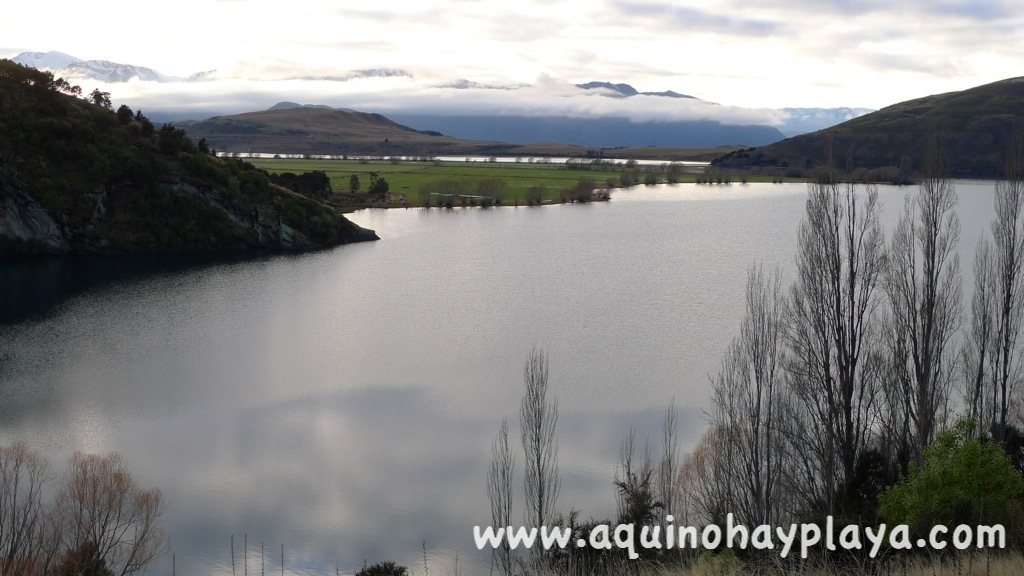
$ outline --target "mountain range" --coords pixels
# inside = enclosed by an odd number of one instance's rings
[[[394,112],[387,115],[396,122],[422,130],[432,131],[466,139],[517,143],[548,142],[561,142],[586,147],[612,148],[658,146],[687,148],[736,145],[759,146],[782,140],[784,136],[776,127],[757,125],[733,125],[707,120],[663,121],[637,122],[621,117],[528,116],[524,115],[440,115]]]
[[[691,95],[673,91],[640,91],[628,84],[603,81],[593,81],[569,86],[578,90],[580,95],[593,95],[621,101],[616,113],[582,115],[548,111],[508,112],[496,102],[492,112],[475,108],[471,111],[456,107],[442,113],[422,108],[422,104],[411,104],[389,111],[388,116],[415,129],[441,132],[457,138],[519,143],[549,141],[560,141],[591,147],[643,146],[713,146],[739,144],[759,146],[793,135],[821,129],[871,111],[863,108],[788,108],[751,115],[763,118],[764,124],[724,119],[637,121],[626,118],[646,111],[653,97],[666,103],[677,101],[705,107],[703,112],[715,114],[724,108]],[[49,71],[73,83],[99,82],[105,84],[116,84],[134,79],[161,84],[207,82],[231,79],[231,73],[214,70],[200,71],[186,77],[171,77],[149,67],[98,60],[87,60],[59,52],[23,52],[12,59],[18,63]],[[400,68],[374,68],[314,74],[299,71],[286,73],[276,80],[301,80],[345,83],[368,78],[413,79],[413,74]],[[525,84],[496,87],[462,79],[455,82],[427,87],[474,95],[474,101],[489,102],[497,89],[504,93],[527,92],[533,87]],[[197,119],[196,114],[181,110],[167,110],[147,102],[146,111],[155,120]],[[201,117],[245,111],[205,109]]]
[[[102,60],[85,60],[57,51],[48,52],[24,52],[11,59],[16,63],[38,69],[52,71],[56,76],[63,77],[70,82],[79,82],[85,80],[91,80],[107,83],[121,83],[136,79],[144,81],[165,82],[200,81],[208,77],[210,72],[199,72],[186,78],[176,77],[165,75],[151,68]]]

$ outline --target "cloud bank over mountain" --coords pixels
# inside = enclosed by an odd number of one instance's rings
[[[621,117],[640,122],[694,120],[708,120],[731,124],[775,125],[780,122],[779,111],[716,105],[699,99],[636,93],[627,96],[612,87],[583,87],[544,75],[531,84],[512,86],[491,86],[458,78],[447,82],[427,78],[425,82],[412,73],[401,69],[370,69],[343,71],[268,64],[257,71],[236,70],[199,72],[186,78],[170,77],[145,67],[82,59],[60,53],[26,53],[14,58],[20,63],[48,68],[72,82],[81,82],[88,91],[90,82],[100,82],[117,102],[178,113],[216,111],[224,114],[262,109],[272,102],[295,99],[382,113],[401,110],[440,115],[464,115],[497,114],[528,116]]]
[[[628,84],[599,81],[577,84],[542,74],[534,82],[510,85],[490,84],[462,78],[451,79],[436,71],[413,72],[398,68],[378,68],[343,71],[327,68],[307,68],[288,62],[263,62],[259,67],[200,71],[185,77],[168,76],[145,66],[84,59],[58,52],[20,54],[14,59],[20,63],[48,69],[89,91],[95,84],[112,93],[113,100],[167,118],[196,118],[264,109],[284,99],[387,114],[400,113],[439,116],[506,116],[588,118],[624,118],[634,122],[710,121],[730,125],[764,125],[787,130],[787,121],[799,120],[799,132],[831,125],[839,115],[818,109],[798,111],[719,105],[690,95],[666,89],[658,92],[640,92]]]

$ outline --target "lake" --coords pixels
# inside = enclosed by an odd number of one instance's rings
[[[259,545],[265,543],[267,572],[280,573],[282,544],[287,574],[353,572],[368,563],[394,559],[417,573],[451,574],[481,572],[491,557],[473,546],[472,527],[491,520],[485,486],[491,441],[503,418],[509,418],[519,477],[523,468],[517,430],[523,363],[535,345],[550,354],[550,389],[559,402],[558,441],[562,488],[556,509],[601,519],[615,516],[612,476],[621,440],[632,425],[657,448],[662,414],[673,400],[678,409],[681,446],[691,447],[704,431],[709,379],[740,322],[747,269],[753,262],[782,267],[788,284],[807,189],[805,184],[682,185],[617,189],[609,203],[485,209],[362,211],[352,219],[377,231],[382,240],[302,255],[96,257],[0,265],[0,444],[20,439],[47,455],[58,472],[72,451],[121,452],[140,485],[161,488],[169,508],[164,520],[179,574],[231,574],[231,536],[239,575],[247,534],[249,570],[260,569]],[[960,182],[961,266],[969,279],[976,242],[993,215],[991,182]],[[888,232],[914,187],[880,187]],[[170,555],[151,573],[171,574]],[[520,486],[513,518],[523,509]]]

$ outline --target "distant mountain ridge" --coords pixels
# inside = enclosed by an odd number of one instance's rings
[[[395,112],[388,114],[393,120],[416,129],[434,131],[460,138],[518,143],[543,142],[563,142],[580,146],[605,148],[658,146],[675,147],[702,147],[736,145],[759,146],[782,140],[784,135],[774,127],[759,125],[729,125],[707,120],[687,121],[636,122],[624,117],[606,117],[584,118],[562,116],[484,115],[452,116]]]
[[[197,81],[203,78],[211,72],[200,72],[186,78],[169,76],[147,67],[117,63],[105,60],[85,60],[60,52],[53,51],[49,52],[23,52],[12,59],[15,63],[43,70],[48,70],[70,81],[94,80],[106,83],[123,83],[136,78],[143,81],[170,82]]]
[[[831,140],[836,162],[840,164],[849,157],[854,168],[874,169],[891,167],[920,170],[924,159],[926,137],[932,131],[941,139],[952,176],[962,177],[1000,177],[1004,169],[1006,148],[1013,131],[1024,126],[1024,76],[999,81],[965,90],[929,96],[899,103],[820,131],[797,136],[754,150],[738,151],[717,160],[716,164],[727,166],[789,166],[809,168],[825,163],[826,141]]]
[[[628,97],[640,95],[659,96],[663,97],[693,99],[697,99],[696,97],[678,93],[673,91],[649,92],[639,92],[633,86],[623,83],[617,83],[594,81],[582,84],[576,84],[576,86],[585,90],[604,89],[612,92],[611,97]]]
[[[499,142],[482,142],[463,140],[428,131],[420,131],[400,124],[382,115],[319,105],[301,105],[294,102],[281,102],[266,110],[233,115],[217,116],[198,122],[177,123],[194,139],[205,138],[211,147],[227,152],[269,152],[286,154],[375,155],[386,156],[405,155],[490,154],[513,153],[515,145]]]
[[[859,108],[840,107],[836,108],[782,108],[785,115],[784,123],[778,128],[786,137],[790,137],[819,130],[842,123],[875,111],[869,108]]]
[[[204,137],[218,149],[291,151],[303,153],[311,150],[294,150],[292,140],[304,133],[311,140],[321,142],[329,141],[347,153],[380,153],[399,154],[396,148],[402,144],[417,149],[425,146],[438,154],[438,150],[478,146],[484,143],[514,145],[555,142],[590,148],[641,147],[651,146],[692,148],[741,144],[761,145],[783,139],[778,130],[767,126],[735,126],[706,121],[636,123],[624,118],[596,118],[586,119],[557,116],[537,117],[513,116],[439,116],[393,113],[385,116],[320,105],[304,105],[289,101],[277,103],[268,110],[237,115],[214,117],[185,127],[195,136]]]
[[[199,82],[220,79],[216,69],[197,72],[187,77],[170,76],[148,67],[101,60],[86,60],[58,51],[49,52],[23,52],[12,58],[14,62],[42,70],[47,70],[70,81],[92,80],[108,83],[124,83],[134,79],[164,83],[181,82]],[[327,75],[299,74],[281,79],[294,80],[309,80],[346,81],[362,78],[379,78],[412,77],[407,71],[395,68],[373,68],[356,70],[341,74]]]

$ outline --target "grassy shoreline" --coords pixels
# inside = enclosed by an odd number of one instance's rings
[[[455,194],[455,205],[507,205],[550,204],[580,201],[583,196],[574,192],[584,185],[599,191],[644,184],[683,183],[729,183],[733,180],[747,182],[778,182],[778,177],[749,175],[739,176],[704,171],[703,167],[669,163],[642,165],[633,162],[559,163],[530,158],[515,162],[388,159],[331,159],[251,158],[246,161],[273,174],[323,171],[329,179],[333,192],[328,199],[329,204],[346,211],[369,207],[418,207],[441,205],[440,197]],[[386,199],[371,198],[366,192],[372,173],[387,180],[389,188]],[[357,177],[361,188],[353,194],[350,190],[350,178]],[[592,199],[604,199],[599,195]]]

